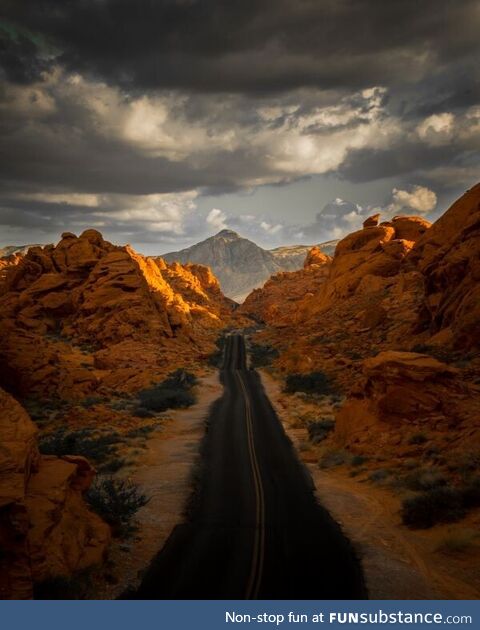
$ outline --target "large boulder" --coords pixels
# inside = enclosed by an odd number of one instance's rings
[[[0,599],[23,599],[32,597],[34,583],[59,576],[69,578],[76,572],[102,562],[110,539],[110,529],[100,518],[89,510],[82,495],[89,487],[95,473],[86,459],[79,457],[44,457],[39,454],[36,441],[37,429],[26,412],[15,399],[0,388],[0,496]]]
[[[80,399],[95,392],[105,384],[122,380],[93,370],[93,363],[86,355],[111,348],[127,340],[137,345],[136,366],[132,365],[131,373],[144,370],[141,351],[148,343],[157,349],[157,359],[146,382],[158,381],[170,371],[210,352],[219,330],[231,318],[233,303],[222,295],[216,279],[208,268],[197,265],[166,264],[163,260],[141,256],[128,246],[117,247],[104,240],[97,230],[87,230],[79,237],[66,232],[57,246],[34,247],[14,265],[7,266],[0,294],[0,382],[19,395]],[[122,389],[131,391],[137,381],[123,380]],[[169,344],[172,352],[165,352]],[[109,370],[116,370],[112,363]]]

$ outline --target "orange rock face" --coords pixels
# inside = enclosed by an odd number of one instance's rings
[[[0,517],[0,599],[20,599],[32,597],[33,584],[57,576],[69,576],[75,571],[87,568],[101,562],[110,539],[110,528],[97,516],[89,511],[82,497],[82,493],[87,490],[94,476],[94,471],[84,458],[68,458],[44,457],[39,454],[36,442],[37,429],[23,408],[4,391],[0,389],[0,430],[2,441],[0,452]]]
[[[67,232],[56,247],[32,248],[15,266],[9,267],[0,290],[0,356],[3,365],[0,382],[20,395],[77,398],[115,386],[124,391],[133,391],[185,363],[190,364],[209,349],[219,329],[227,323],[233,304],[221,294],[218,283],[209,270],[198,265],[167,265],[162,260],[143,257],[128,247],[118,247],[104,241],[100,233],[94,230],[87,230],[79,238]]]
[[[328,275],[331,261],[330,257],[322,253],[319,248],[315,247],[308,252],[303,269],[293,272],[282,272],[274,275],[266,282],[263,288],[254,290],[247,298],[240,308],[238,312],[264,322],[273,323],[276,327],[292,326],[296,322],[302,311],[318,289],[325,281]]]
[[[402,443],[406,444],[408,436],[416,431],[427,432],[431,441],[436,434],[443,435],[450,430],[455,437],[455,447],[470,446],[480,441],[480,392],[463,381],[460,371],[429,356],[408,352],[385,351],[363,362],[363,380],[356,385],[350,397],[337,413],[335,437],[337,443],[367,453],[373,453],[380,447],[394,447]]]
[[[409,261],[417,267],[425,277],[425,295],[421,320],[429,334],[444,333],[439,338],[441,343],[447,340],[458,348],[480,348],[480,184],[477,184],[457,201],[417,242],[409,257]]]

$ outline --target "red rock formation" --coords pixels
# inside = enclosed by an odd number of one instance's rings
[[[364,453],[373,453],[382,448],[408,444],[408,438],[415,432],[428,432],[431,443],[436,433],[445,435],[448,430],[455,435],[455,447],[471,445],[480,442],[480,392],[463,381],[459,370],[445,364],[427,355],[405,352],[385,351],[363,362],[363,378],[352,391],[349,398],[337,413],[336,418],[335,440],[340,445],[349,447]]]
[[[46,457],[39,454],[36,442],[37,429],[27,414],[17,401],[0,388],[0,433],[2,437],[0,455],[0,599],[21,599],[31,597],[34,583],[58,576],[69,577],[76,571],[101,563],[110,539],[110,528],[87,508],[81,494],[89,487],[95,473],[85,459],[80,457]]]
[[[380,214],[378,213],[376,214],[371,216],[366,219],[362,224],[363,228],[371,227],[375,227],[379,224]]]
[[[63,398],[77,398],[114,384],[126,391],[133,391],[185,363],[190,364],[211,346],[212,340],[231,315],[232,303],[221,294],[218,283],[209,270],[198,265],[167,265],[162,260],[143,257],[128,247],[117,247],[103,240],[101,233],[88,229],[79,238],[67,232],[56,247],[32,248],[15,267],[9,268],[0,291],[0,353],[4,365],[0,382],[22,395],[59,396]],[[154,360],[144,363],[143,356],[151,356],[152,348],[156,350]]]
[[[438,344],[450,343],[459,348],[480,348],[480,184],[477,184],[457,201],[452,206],[419,240],[408,257],[409,262],[420,270],[425,278],[425,291],[424,308],[420,319],[430,334],[437,334]]]
[[[420,217],[400,216],[376,226],[370,225],[345,237],[338,244],[326,278],[316,285],[308,280],[314,276],[304,276],[301,285],[296,274],[285,274],[275,278],[275,292],[270,290],[271,282],[260,292],[253,292],[245,302],[245,312],[270,324],[262,335],[264,341],[277,347],[281,351],[276,366],[285,371],[310,371],[321,367],[333,375],[347,391],[350,385],[360,374],[361,360],[384,350],[409,350],[420,344],[435,344],[443,347],[470,349],[478,347],[480,336],[480,305],[478,261],[480,257],[479,211],[480,189],[479,184],[453,205],[451,209],[433,225]],[[289,343],[286,339],[295,339],[295,344]]]
[[[306,258],[303,269],[293,272],[282,272],[274,275],[266,282],[263,288],[254,290],[247,298],[239,310],[239,314],[251,316],[258,320],[271,323],[277,327],[290,326],[294,325],[298,316],[317,290],[325,281],[328,275],[331,258],[321,252],[318,247],[314,247],[309,252]]]

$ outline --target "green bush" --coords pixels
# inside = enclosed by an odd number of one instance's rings
[[[413,528],[420,528],[425,529],[431,527],[437,523],[453,522],[461,519],[465,513],[463,497],[461,491],[455,488],[442,486],[429,490],[408,498],[403,501],[401,511],[402,523]]]
[[[170,408],[184,408],[190,406],[195,403],[195,398],[190,390],[196,382],[196,377],[192,374],[184,370],[180,369],[171,374],[162,382],[148,389],[139,392],[138,396],[141,402],[139,409],[156,412],[164,411]]]
[[[324,418],[318,421],[310,422],[307,427],[308,432],[310,441],[315,444],[320,442],[327,438],[330,432],[334,429],[335,425],[335,420]]]
[[[291,393],[298,392],[302,392],[311,394],[328,395],[334,394],[336,390],[330,378],[323,372],[311,372],[313,373],[301,374],[291,374],[286,377],[285,391]]]
[[[86,428],[76,431],[68,431],[64,426],[55,431],[46,435],[40,439],[39,446],[40,452],[47,455],[52,455],[61,456],[74,454],[83,456],[91,460],[96,464],[101,464],[116,454],[117,450],[116,445],[124,440],[117,431],[103,432],[90,428]]]
[[[131,523],[133,518],[140,508],[146,505],[150,499],[147,495],[140,491],[139,486],[129,480],[121,479],[116,479],[111,477],[103,478],[97,477],[92,485],[86,494],[86,498],[92,509],[108,523],[112,526],[113,530],[116,535],[125,535],[132,531]]]

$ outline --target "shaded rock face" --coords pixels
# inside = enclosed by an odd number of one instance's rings
[[[69,457],[61,458],[40,456],[36,442],[37,428],[20,404],[0,388],[0,433],[2,437],[0,454],[0,599],[22,599],[31,597],[34,583],[58,576],[69,577],[76,571],[84,569],[102,562],[110,539],[110,529],[102,520],[88,509],[81,495],[89,488],[95,473],[86,460],[80,457]]]
[[[460,348],[480,348],[480,183],[455,202],[452,206],[418,241],[409,256],[409,261],[419,269],[425,278],[425,295],[421,317],[421,322],[430,334],[443,333],[439,338],[442,342],[447,341]]]
[[[359,450],[363,453],[374,453],[378,447],[394,447],[402,441],[403,436],[420,431],[427,431],[431,440],[435,433],[444,434],[448,431],[455,432],[455,447],[471,445],[480,442],[480,396],[478,391],[468,385],[462,380],[460,371],[427,355],[409,352],[385,351],[363,362],[363,378],[352,391],[349,398],[336,415],[335,439],[338,444]]]
[[[169,262],[177,261],[183,264],[190,263],[198,263],[208,266],[218,278],[223,291],[227,296],[242,303],[245,298],[252,290],[261,286],[274,274],[284,271],[294,271],[301,268],[309,248],[304,246],[281,247],[273,250],[265,250],[249,240],[241,237],[237,233],[230,230],[223,230],[216,235],[189,248],[176,252],[166,254],[162,257]]]
[[[326,280],[328,276],[331,262],[331,258],[321,252],[319,248],[315,247],[308,252],[303,269],[293,272],[282,272],[271,277],[265,284],[263,288],[254,290],[241,306],[238,312],[245,315],[266,323],[271,323],[277,327],[292,327],[297,321],[298,317],[319,288]]]
[[[94,230],[88,230],[78,237],[67,232],[56,247],[32,248],[14,265],[9,266],[0,287],[0,384],[20,395],[35,395],[65,398],[77,398],[118,384],[124,391],[134,391],[142,385],[148,385],[156,374],[165,374],[185,360],[190,362],[208,350],[214,338],[231,314],[233,304],[222,295],[218,283],[209,270],[197,265],[168,265],[163,260],[141,257],[129,247],[117,247],[103,240],[101,234]]]

